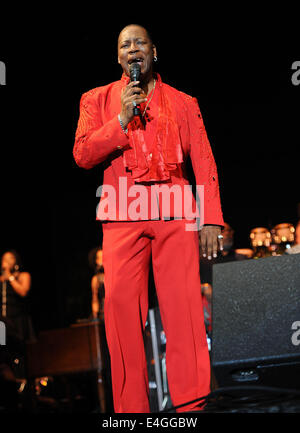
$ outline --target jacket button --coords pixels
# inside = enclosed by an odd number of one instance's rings
[[[123,146],[119,145],[118,144],[117,149],[121,149],[122,147]]]

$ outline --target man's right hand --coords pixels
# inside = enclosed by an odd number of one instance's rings
[[[138,87],[139,81],[133,81],[128,84],[123,90],[121,96],[121,110],[120,117],[123,124],[124,128],[126,128],[129,122],[133,119],[134,115],[133,111],[134,107],[133,102],[135,102],[137,106],[147,100],[147,96],[142,89]]]

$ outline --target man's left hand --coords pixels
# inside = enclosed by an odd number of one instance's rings
[[[212,257],[217,257],[218,250],[223,250],[223,238],[217,237],[221,235],[221,227],[216,225],[204,225],[200,231],[199,236],[200,243],[202,255],[203,257],[207,257],[210,261]]]

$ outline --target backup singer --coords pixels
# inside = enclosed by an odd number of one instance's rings
[[[91,282],[91,286],[92,298],[91,303],[92,317],[95,319],[103,315],[103,304],[105,292],[104,287],[104,276],[102,258],[102,248],[96,247],[90,251],[89,256],[89,263],[94,272]]]
[[[222,249],[221,228],[224,224],[220,202],[217,169],[196,99],[189,96],[164,83],[159,74],[154,72],[153,64],[157,59],[157,50],[146,29],[138,25],[129,25],[122,30],[118,39],[118,62],[124,71],[121,79],[102,87],[95,88],[82,95],[73,153],[77,164],[85,170],[104,163],[104,184],[112,187],[116,193],[116,213],[113,221],[104,214],[98,213],[97,218],[103,221],[103,261],[105,276],[105,294],[104,313],[107,338],[111,359],[112,381],[115,412],[149,412],[147,367],[144,349],[143,333],[148,311],[148,279],[150,260],[152,260],[154,278],[163,325],[167,338],[166,357],[169,388],[173,404],[178,405],[210,393],[210,365],[203,316],[200,282],[198,232],[186,230],[187,215],[176,219],[179,206],[176,200],[170,201],[171,210],[167,216],[160,196],[148,196],[149,214],[138,220],[133,220],[128,214],[134,198],[127,194],[127,210],[119,206],[119,178],[127,179],[127,188],[139,185],[149,190],[151,185],[177,186],[181,192],[188,183],[185,166],[186,158],[190,155],[197,185],[204,185],[204,224],[200,235],[203,254],[209,257],[216,256],[218,249]],[[139,82],[130,82],[130,66],[134,61],[141,65],[141,76]],[[199,403],[194,403],[177,410],[184,411],[200,410]],[[155,219],[150,218],[150,208],[158,203],[159,216]],[[133,108],[140,105],[140,116],[134,116]],[[100,203],[108,198],[102,195]]]
[[[17,378],[25,378],[25,341],[34,338],[34,332],[31,318],[29,312],[29,307],[28,296],[31,286],[31,274],[23,271],[19,254],[14,250],[9,250],[4,253],[1,258],[0,293],[0,320],[5,323],[7,335],[7,343],[5,347],[5,362],[13,367],[14,373]],[[15,358],[18,362],[12,362]]]

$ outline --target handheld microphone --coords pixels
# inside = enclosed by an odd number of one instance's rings
[[[139,64],[135,62],[131,64],[129,69],[130,71],[130,80],[133,81],[139,81],[140,78],[141,68],[140,64]],[[135,117],[140,115],[140,110],[138,106],[135,106],[133,112]]]

